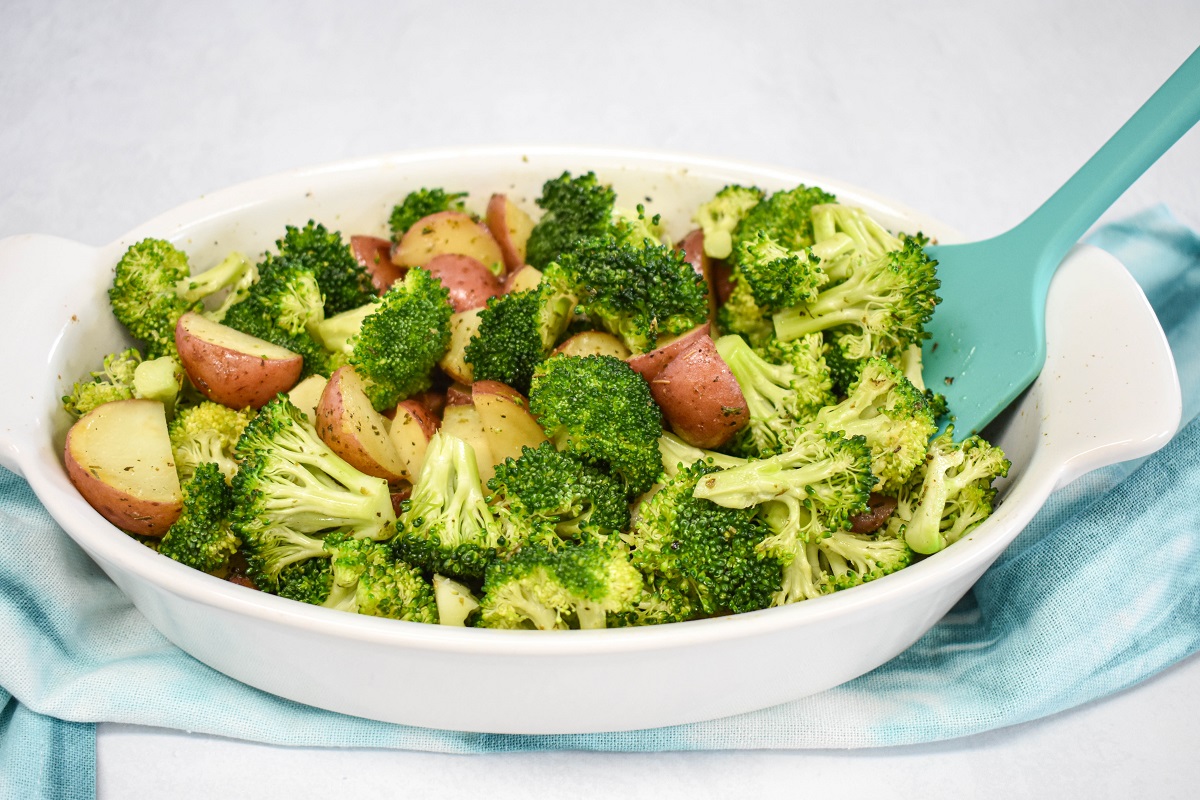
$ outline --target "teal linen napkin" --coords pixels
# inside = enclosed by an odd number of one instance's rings
[[[0,704],[0,796],[87,797],[94,788],[94,722],[114,720],[287,745],[385,747],[461,753],[564,748],[631,751],[754,748],[865,747],[923,742],[954,737],[1035,719],[1126,688],[1200,649],[1200,573],[1193,568],[1200,550],[1200,423],[1191,423],[1162,451],[1139,465],[1119,465],[1090,474],[1059,491],[963,601],[907,652],[867,675],[822,694],[750,714],[702,723],[634,732],[571,736],[482,735],[424,729],[367,721],[310,708],[246,687],[193,660],[162,638],[51,520],[21,479],[0,471]],[[1187,420],[1200,409],[1200,238],[1160,208],[1096,232],[1091,241],[1115,253],[1141,282],[1166,329],[1180,367]],[[1149,541],[1162,558],[1144,556]]]

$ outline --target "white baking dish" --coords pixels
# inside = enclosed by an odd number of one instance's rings
[[[562,733],[644,728],[700,720],[753,710],[824,690],[862,674],[905,650],[952,606],[1031,519],[1055,487],[1099,466],[1148,454],[1165,444],[1179,423],[1179,384],[1164,335],[1141,291],[1116,259],[1095,248],[1078,247],[1068,256],[1052,284],[1047,311],[1048,360],[1040,379],[989,432],[1014,461],[997,512],[965,540],[904,571],[852,590],[783,608],[668,626],[599,631],[523,632],[447,628],[352,615],[297,603],[224,582],[161,557],[112,527],[77,494],[65,475],[60,454],[68,421],[58,398],[126,338],[106,306],[112,267],[128,244],[147,236],[166,237],[187,251],[200,269],[234,249],[263,252],[287,225],[317,219],[346,233],[385,234],[388,211],[408,190],[428,185],[468,191],[480,210],[490,193],[500,190],[532,212],[543,181],[564,171],[593,170],[616,187],[623,205],[645,202],[665,217],[673,237],[687,232],[691,210],[728,182],[754,183],[768,190],[815,183],[867,209],[896,229],[923,231],[947,242],[961,239],[952,230],[907,208],[837,181],[793,171],[675,154],[574,148],[512,147],[407,153],[293,172],[244,184],[186,203],[100,249],[46,236],[19,236],[0,241],[0,287],[10,306],[2,324],[9,347],[10,382],[0,399],[0,463],[24,475],[53,516],[163,634],[193,656],[240,681],[284,697],[347,714],[415,725],[483,732]],[[792,671],[762,668],[779,662],[797,665]]]

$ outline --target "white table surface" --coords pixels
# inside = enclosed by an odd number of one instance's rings
[[[713,3],[663,2],[553,3],[156,3],[95,4],[6,0],[0,14],[0,235],[45,232],[99,245],[188,198],[239,181],[295,167],[396,150],[457,144],[576,143],[671,149],[786,165],[850,181],[931,213],[974,237],[995,234],[1017,222],[1074,171],[1200,42],[1200,5],[1191,0],[1143,3],[1017,0],[1000,3]],[[1200,659],[1193,658],[1132,690],[1047,719],[950,742],[882,750],[647,754],[515,754],[465,757],[394,751],[287,749],[125,725],[100,725],[98,790],[100,798],[250,796],[268,798],[479,793],[492,797],[561,797],[573,792],[628,797],[725,797],[783,791],[795,796],[842,791],[880,797],[1200,797]],[[1106,219],[1165,202],[1184,220],[1200,226],[1200,135],[1194,130],[1129,190]]]

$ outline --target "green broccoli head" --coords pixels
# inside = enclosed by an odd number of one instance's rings
[[[707,320],[708,304],[705,284],[680,253],[666,246],[632,247],[611,239],[591,239],[579,242],[546,268],[543,280],[566,295],[577,298],[579,311],[624,341],[633,353],[641,353],[654,349],[659,339],[682,334]]]
[[[258,267],[261,279],[266,279],[275,271],[285,267],[298,268],[313,274],[324,300],[324,315],[331,316],[358,307],[372,300],[376,295],[370,276],[354,257],[348,245],[337,231],[329,231],[322,225],[310,220],[304,228],[287,225],[284,237],[276,241],[277,253],[266,255]]]
[[[527,245],[527,263],[542,270],[581,239],[608,236],[612,233],[612,217],[616,196],[611,187],[600,183],[593,172],[573,178],[569,172],[565,172],[558,178],[549,180],[544,184],[542,195],[536,203],[546,212],[532,229]]]
[[[484,627],[511,629],[597,629],[607,627],[610,616],[614,620],[630,611],[642,592],[642,577],[630,563],[626,550],[618,539],[607,542],[591,541],[553,549],[537,544],[526,545],[509,559],[496,561],[488,568],[483,588],[480,623]]]
[[[458,578],[481,579],[490,561],[517,544],[506,541],[503,529],[487,504],[472,446],[455,436],[439,431],[429,441],[421,470],[406,509],[400,518],[399,533],[392,541],[395,555],[401,560],[430,572]]]
[[[925,338],[924,326],[940,299],[936,294],[939,283],[935,272],[936,263],[927,256],[924,249],[927,239],[918,235],[905,238],[901,249],[867,261],[844,281],[820,292],[814,301],[781,311],[774,315],[775,332],[780,339],[788,340],[819,331],[834,331],[845,356],[854,359],[889,355]]]
[[[170,440],[177,470],[182,481],[189,480],[198,467],[210,462],[215,464],[227,481],[231,481],[238,468],[233,456],[234,449],[242,433],[255,414],[254,410],[249,408],[238,411],[214,402],[205,400],[196,405],[181,410],[169,425]]]
[[[332,534],[324,538],[324,548],[329,555],[332,575],[331,590],[322,605],[347,612],[410,621],[436,624],[438,620],[437,606],[432,585],[414,568],[395,558],[389,545],[366,539],[356,539],[340,534]]]
[[[559,355],[544,361],[534,373],[530,394],[530,408],[557,447],[618,478],[630,494],[641,494],[651,487],[663,470],[657,443],[662,431],[661,413],[651,396],[648,384],[622,360],[611,356],[572,357]]]
[[[365,383],[367,394],[375,408],[380,411],[392,408],[397,402],[429,388],[434,367],[447,350],[450,338],[449,322],[454,310],[448,302],[449,293],[439,280],[423,268],[410,268],[402,281],[397,281],[377,301],[327,319],[318,326],[318,333],[329,350],[343,354]]]
[[[324,299],[313,273],[295,261],[279,263],[260,279],[240,301],[229,307],[221,321],[227,326],[285,348],[304,357],[304,377],[314,374],[328,375],[331,371],[328,354],[311,334],[324,319]]]
[[[614,208],[612,214],[613,235],[618,242],[637,248],[649,246],[660,246],[664,244],[666,232],[665,226],[661,220],[661,215],[656,214],[648,217],[644,205],[638,204],[634,210]]]
[[[190,567],[212,574],[221,573],[227,569],[230,558],[242,543],[231,527],[229,518],[233,503],[232,493],[221,470],[216,463],[203,463],[196,466],[190,480],[183,484],[183,507],[180,516],[163,537],[159,547],[160,553]]]
[[[102,369],[91,373],[91,380],[78,382],[74,384],[71,394],[61,397],[64,408],[72,417],[79,418],[101,405],[114,401],[134,398],[134,376],[136,369],[142,362],[141,354],[134,347],[126,350],[105,356]]]
[[[782,245],[761,229],[754,237],[740,239],[735,252],[738,278],[750,291],[758,308],[767,313],[772,313],[797,304],[814,300],[820,287],[828,280],[810,249],[792,250]]]
[[[244,430],[234,449],[234,458],[241,464],[232,482],[235,504],[232,520],[235,530],[254,553],[278,547],[305,549],[311,546],[307,539],[340,530],[357,538],[381,539],[390,533],[389,524],[396,521],[387,481],[361,473],[330,450],[302,412],[281,395],[264,406]],[[290,562],[285,555],[274,558],[269,574],[274,577]]]
[[[767,532],[758,520],[754,509],[726,508],[694,495],[697,485],[718,471],[718,467],[697,462],[680,471],[640,506],[637,522],[624,538],[632,549],[631,560],[637,568],[652,579],[658,591],[658,601],[671,607],[693,606],[707,614],[751,611],[769,606],[779,584],[781,565],[772,558],[761,558],[754,548]],[[687,598],[690,603],[680,604],[680,598]]]
[[[733,234],[738,225],[745,217],[764,197],[765,193],[757,187],[746,187],[738,185],[727,185],[716,194],[713,199],[698,208],[693,219],[703,230],[704,253],[711,258],[728,259],[733,251]]]
[[[759,232],[764,233],[781,246],[793,251],[799,251],[813,245],[813,231],[812,208],[819,204],[836,202],[836,197],[817,187],[800,185],[791,190],[776,192],[751,207],[737,226],[733,238],[733,245],[735,253],[739,243],[757,238]]]
[[[527,394],[534,370],[545,358],[566,328],[575,305],[575,298],[548,283],[542,283],[535,289],[499,295],[489,299],[481,312],[479,329],[465,349],[465,360],[472,365],[474,380],[498,380]]]
[[[904,539],[914,552],[925,554],[937,552],[962,537],[991,514],[995,497],[994,480],[1006,476],[1011,465],[1001,450],[977,436],[972,436],[957,444],[953,440],[953,427],[949,426],[946,431],[931,441],[924,464],[914,472],[909,481],[898,493],[896,513],[889,519],[888,532]]]
[[[759,346],[775,334],[771,317],[756,304],[750,285],[735,271],[731,274],[732,290],[727,300],[718,310],[716,318],[717,327],[722,334],[736,334],[743,337],[753,346]]]
[[[495,475],[488,483],[488,487],[500,496],[492,502],[502,503],[511,515],[529,519],[535,524],[550,525],[561,539],[573,539],[588,536],[603,536],[622,531],[627,527],[630,517],[624,486],[616,480],[567,453],[558,451],[551,443],[545,442],[536,448],[524,447],[518,459],[509,458],[495,467]]]
[[[146,342],[148,358],[176,354],[174,334],[179,317],[190,311],[201,312],[204,306],[200,298],[188,300],[178,291],[181,285],[186,287],[192,278],[187,255],[165,240],[148,238],[131,245],[116,265],[113,283],[108,292],[111,306],[115,316],[135,338]]]
[[[394,206],[389,218],[389,224],[393,241],[397,241],[419,220],[427,216],[445,211],[465,212],[463,199],[469,195],[465,192],[447,193],[442,187],[432,188],[422,188],[406,195],[402,202]]]
[[[871,450],[873,472],[879,480],[881,491],[892,492],[902,487],[914,469],[924,461],[929,439],[937,430],[936,422],[923,394],[894,366],[884,359],[874,358],[865,361],[856,383],[850,387],[847,397],[840,403],[822,408],[816,417],[815,424],[821,429],[841,432],[845,437],[863,436]]]

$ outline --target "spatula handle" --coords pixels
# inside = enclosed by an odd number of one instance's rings
[[[1070,179],[1023,222],[1008,234],[1033,248],[1036,262],[1036,277],[1043,291],[1066,253],[1131,184],[1186,132],[1200,120],[1200,49],[1197,49],[1140,108]]]

